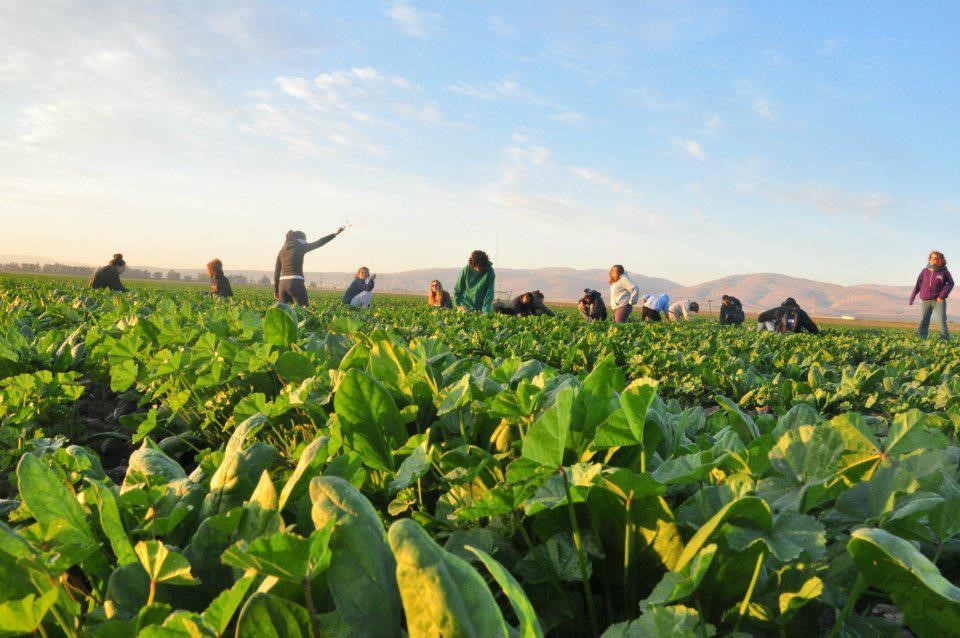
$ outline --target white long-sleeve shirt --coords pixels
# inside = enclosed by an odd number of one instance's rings
[[[690,321],[690,313],[691,299],[684,299],[674,302],[669,308],[668,319],[672,321],[679,321],[681,318],[687,321]]]
[[[636,305],[639,300],[639,291],[637,287],[624,272],[617,281],[611,284],[610,290],[611,308],[616,309],[628,305]]]

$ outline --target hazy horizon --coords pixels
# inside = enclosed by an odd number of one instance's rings
[[[859,2],[799,6],[785,2],[570,3],[450,3],[404,0],[369,2],[190,3],[31,2],[15,0],[0,5],[0,166],[0,254],[36,254],[56,261],[101,264],[120,251],[130,264],[187,270],[219,256],[229,270],[270,270],[286,229],[299,228],[315,239],[349,219],[353,228],[306,259],[307,271],[351,271],[362,263],[379,272],[460,266],[474,247],[499,255],[498,268],[605,268],[621,262],[631,271],[692,285],[739,273],[774,273],[843,285],[911,285],[932,247],[953,256],[960,233],[960,203],[956,167],[960,162],[958,4]]]

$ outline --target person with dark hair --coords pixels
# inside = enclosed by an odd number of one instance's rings
[[[799,307],[795,299],[787,298],[781,306],[765,311],[758,316],[758,328],[780,333],[797,333],[805,330],[812,334],[816,334],[820,331],[817,326],[803,309]]]
[[[544,294],[538,290],[526,292],[516,297],[507,305],[500,302],[494,302],[493,306],[493,310],[500,314],[522,316],[541,315],[554,316],[553,311],[548,308],[544,303]]]
[[[909,305],[913,305],[917,296],[921,298],[921,320],[918,333],[922,340],[928,336],[931,318],[935,318],[939,326],[941,339],[949,340],[949,333],[947,325],[947,316],[946,301],[954,286],[954,281],[946,266],[946,260],[944,254],[938,251],[932,251],[928,257],[928,265],[920,273],[909,300]]]
[[[470,255],[467,265],[461,271],[454,289],[454,304],[460,311],[469,311],[491,313],[494,294],[495,273],[489,258],[485,252],[480,250],[475,250]]]
[[[668,320],[672,322],[687,321],[691,321],[690,314],[699,312],[699,304],[695,301],[687,299],[677,301],[670,305],[666,316]]]
[[[211,293],[216,296],[227,298],[233,297],[233,293],[231,285],[228,278],[224,274],[222,260],[215,258],[207,264],[206,269],[211,282]]]
[[[126,270],[126,264],[121,253],[116,253],[107,265],[100,268],[88,279],[88,286],[94,289],[100,289],[107,288],[116,291],[124,292],[127,290],[121,282],[120,275]]]
[[[578,302],[578,308],[583,318],[589,321],[602,320],[607,320],[607,311],[600,292],[592,289],[584,289],[584,295]]]
[[[614,313],[614,322],[619,323],[625,323],[628,319],[639,298],[638,288],[626,273],[624,267],[616,263],[609,271],[609,277],[611,301],[611,307]]]
[[[354,280],[346,290],[342,298],[344,303],[354,307],[369,307],[372,299],[374,284],[375,284],[376,274],[371,274],[369,270],[366,266],[362,266],[357,272]]]
[[[303,262],[305,254],[322,246],[329,242],[344,231],[344,227],[340,226],[336,231],[313,242],[307,242],[305,232],[291,230],[287,232],[285,241],[277,257],[274,275],[274,295],[276,300],[286,303],[295,303],[301,305],[308,305],[309,301],[303,274]]]
[[[428,306],[438,308],[454,308],[450,294],[443,287],[439,280],[433,279],[429,285]]]
[[[719,321],[720,325],[739,325],[743,323],[745,319],[742,304],[738,298],[724,294],[721,299],[721,304],[719,312]]]

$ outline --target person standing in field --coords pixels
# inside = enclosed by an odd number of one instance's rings
[[[611,307],[614,313],[614,322],[619,323],[625,323],[628,319],[634,306],[639,300],[639,292],[637,287],[627,275],[622,265],[618,264],[612,266],[609,272]]]
[[[443,289],[442,283],[434,278],[429,285],[428,306],[438,308],[453,308],[452,300],[449,293]]]
[[[322,246],[329,242],[344,231],[344,227],[340,226],[336,231],[313,242],[307,242],[305,233],[301,231],[288,231],[283,245],[277,257],[274,275],[274,295],[276,300],[286,303],[295,303],[301,305],[308,305],[309,301],[303,274],[303,262],[305,254]]]
[[[699,312],[699,304],[688,299],[684,299],[675,302],[669,306],[669,310],[667,314],[667,319],[672,322],[687,321],[691,320],[690,314]]]
[[[470,254],[467,265],[461,270],[454,289],[454,303],[459,310],[464,311],[491,313],[494,294],[495,273],[488,256],[484,251],[476,250]]]
[[[720,325],[739,325],[743,323],[745,318],[741,301],[737,298],[726,294],[722,296],[719,314],[719,321]]]
[[[215,258],[206,265],[208,275],[211,281],[211,293],[216,296],[227,298],[233,297],[233,293],[231,285],[228,278],[224,275],[222,262],[219,258]]]
[[[126,263],[123,258],[123,254],[117,253],[106,266],[100,268],[88,279],[88,287],[95,289],[101,289],[105,288],[125,293],[126,289],[121,282],[120,275],[126,270]]]
[[[924,340],[928,335],[931,319],[935,319],[939,326],[941,338],[945,340],[949,339],[949,333],[947,325],[947,306],[946,301],[954,286],[954,281],[946,266],[946,260],[942,252],[932,251],[928,257],[928,265],[920,273],[909,299],[909,305],[913,305],[918,294],[921,300],[921,318],[918,334]]]
[[[352,283],[346,290],[343,296],[343,302],[354,307],[369,307],[371,302],[375,283],[376,274],[371,274],[366,266],[359,268]]]

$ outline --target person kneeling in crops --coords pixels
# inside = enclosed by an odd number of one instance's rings
[[[766,330],[781,333],[796,333],[805,331],[815,335],[819,332],[818,327],[809,316],[797,303],[793,298],[787,298],[780,307],[767,310],[758,316],[758,330]]]
[[[684,299],[671,304],[666,318],[671,322],[688,321],[692,320],[690,314],[699,312],[699,304],[688,299]]]
[[[590,289],[584,289],[584,295],[578,302],[578,308],[583,318],[589,321],[602,320],[607,320],[607,310],[599,291]]]
[[[438,308],[453,308],[452,301],[450,295],[443,287],[439,280],[434,279],[430,282],[428,300],[428,306]]]
[[[207,264],[206,268],[211,281],[211,293],[216,296],[224,298],[234,297],[231,285],[228,278],[224,274],[222,260],[215,258]]]
[[[454,291],[454,302],[459,311],[463,311],[491,313],[494,295],[495,272],[488,256],[484,251],[476,250],[470,254],[467,265],[460,272]]]
[[[723,295],[719,315],[719,321],[720,325],[739,325],[743,323],[745,319],[742,304],[738,298],[728,295]]]
[[[115,254],[110,262],[96,271],[88,280],[88,286],[94,289],[101,289],[105,288],[117,291],[124,292],[127,290],[121,282],[120,275],[125,271],[126,263],[123,258],[123,254]]]
[[[303,274],[303,262],[305,254],[326,244],[344,231],[344,227],[340,226],[336,231],[313,242],[307,242],[305,232],[291,230],[287,232],[285,241],[277,257],[274,275],[274,295],[276,300],[286,303],[294,303],[306,306],[309,302]]]
[[[375,283],[376,274],[371,274],[366,266],[359,268],[353,281],[346,290],[343,296],[343,302],[354,307],[369,307],[371,302]]]
[[[514,298],[509,305],[499,302],[495,302],[492,309],[499,314],[513,315],[526,317],[532,315],[537,316],[541,315],[554,316],[554,314],[544,303],[544,295],[540,290],[534,290],[536,291],[526,292]]]

